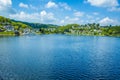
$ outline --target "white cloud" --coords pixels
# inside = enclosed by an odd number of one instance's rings
[[[106,17],[104,18],[98,22],[102,25],[117,25],[118,23],[118,21],[116,20],[114,20],[108,17]]]
[[[62,20],[61,20],[59,24],[63,25],[68,24],[75,24],[73,23],[82,24],[83,22],[83,20],[79,19],[81,18],[75,17],[71,18],[68,16],[67,16]]]
[[[44,23],[48,23],[46,24],[52,23],[50,24],[57,23],[56,21],[58,20],[54,17],[54,14],[50,12],[47,12],[44,10],[39,13],[30,13],[32,14],[26,13],[22,11],[19,13],[15,14],[11,14],[10,17],[10,18],[22,21],[31,22]]]
[[[66,10],[71,10],[71,7],[66,3],[59,3],[59,6],[64,8]]]
[[[39,13],[35,13],[29,14],[22,11],[21,12],[16,14],[12,14],[11,13],[10,18],[22,21],[28,21],[26,22],[30,21],[29,22],[39,21],[40,16],[39,18]]]
[[[46,23],[47,22],[48,23],[52,23],[58,20],[54,17],[54,14],[50,12],[48,13],[44,10],[40,12],[40,16],[41,22]]]
[[[64,24],[65,22],[65,20],[61,20],[60,23],[60,24]]]
[[[12,7],[12,1],[10,0],[0,0],[0,14],[2,15],[6,15],[15,13],[15,11]]]
[[[81,19],[74,17],[76,18],[69,18],[68,21],[70,23],[76,23]]]
[[[103,7],[114,7],[119,6],[119,4],[117,0],[98,0],[100,1],[96,0],[88,0],[86,1],[92,5],[92,6]]]
[[[119,8],[120,5],[118,1],[119,0],[99,0],[101,1],[95,0],[88,0],[84,2],[86,3],[90,3],[92,6],[101,7],[107,8],[108,11],[120,11],[120,6]]]
[[[84,16],[84,12],[76,12],[75,11],[74,16],[79,17],[80,17]]]
[[[0,0],[0,9],[3,7],[9,6],[10,7],[12,5],[12,1],[10,0]]]
[[[30,6],[29,4],[30,9],[34,10],[38,10],[38,8],[30,4]]]
[[[98,12],[94,12],[93,15],[99,15],[99,13]]]
[[[48,13],[44,10],[40,12],[41,17],[42,16],[46,16],[47,14]]]
[[[39,9],[31,4],[27,5],[29,4],[25,4],[21,2],[19,5],[19,7],[24,8],[28,8],[34,10],[38,11],[37,10]]]
[[[47,8],[57,8],[59,6],[54,2],[50,1],[44,6]]]
[[[19,5],[19,7],[24,8],[29,8],[28,5],[21,2]]]
[[[69,19],[71,17],[67,16],[66,15],[65,19]]]
[[[45,8],[59,8],[67,10],[71,10],[71,8],[67,3],[63,3],[59,2],[58,4],[54,2],[50,1],[45,5]]]
[[[86,14],[86,18],[91,19],[95,18],[94,17],[93,15]]]
[[[111,11],[120,11],[120,8],[115,7],[113,7],[107,10]]]

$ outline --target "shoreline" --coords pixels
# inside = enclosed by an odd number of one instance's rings
[[[60,34],[54,33],[50,33],[52,34],[36,34],[33,36],[40,35],[62,35],[75,36],[87,36],[100,37],[115,37],[120,38],[120,36],[114,36],[110,35],[112,36],[100,35],[86,35],[74,34],[64,34],[58,33]],[[27,36],[25,35],[21,35],[9,34],[0,34],[0,38],[2,35],[2,37],[7,36],[5,37],[9,36],[7,37],[13,36],[11,37],[18,36]],[[29,37],[29,34],[28,35]]]

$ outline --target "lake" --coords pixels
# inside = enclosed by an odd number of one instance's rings
[[[87,36],[78,36],[58,35],[39,35],[35,36],[29,36],[9,37],[0,37],[0,80],[120,80],[120,38],[112,37],[107,37]]]

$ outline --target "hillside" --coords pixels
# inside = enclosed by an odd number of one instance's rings
[[[33,28],[31,27],[30,26],[20,22],[16,22],[11,20],[11,19],[3,17],[4,16],[0,16],[0,35],[22,35],[22,34],[27,32],[27,31],[31,32],[29,31]]]
[[[77,35],[87,35],[102,36],[120,36],[120,26],[110,26],[112,25],[104,26],[104,27],[99,24],[94,23],[90,24],[78,25],[80,24],[70,24],[62,26],[60,26],[49,24],[48,24],[32,23],[19,21],[8,19],[10,18],[7,18],[0,16],[0,35],[17,35],[32,34],[62,34]]]
[[[91,24],[80,25],[76,24],[69,24],[64,26],[49,28],[40,28],[40,30],[39,31],[43,34],[61,34],[76,35],[84,35],[87,36],[85,35],[92,36],[113,36],[120,37],[120,26],[110,26],[112,25],[108,26],[103,26],[105,27],[98,25],[100,24],[93,23]]]
[[[58,27],[58,25],[48,24],[35,23],[32,23],[20,21],[13,20],[11,21],[18,22],[19,22],[27,25],[32,27],[33,28],[45,28],[54,27]]]

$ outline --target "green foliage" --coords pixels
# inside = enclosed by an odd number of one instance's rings
[[[20,35],[22,32],[23,34],[25,29],[29,29],[33,31],[38,34],[67,34],[82,35],[89,35],[104,36],[120,36],[120,26],[111,26],[113,25],[107,26],[100,26],[100,25],[95,23],[91,24],[80,25],[78,24],[70,24],[62,26],[60,26],[49,24],[32,23],[25,22],[12,20],[11,19],[0,16],[0,35],[4,34],[7,35],[7,34],[10,35],[8,34],[16,35]],[[8,25],[12,26],[14,27],[14,31],[7,31],[7,29],[2,26],[6,26]]]
[[[92,23],[94,24],[77,25],[79,24],[69,24],[64,26],[60,26],[56,28],[57,27],[53,27],[51,31],[51,28],[40,28],[40,30],[39,31],[43,34],[60,33],[63,34],[67,34],[82,35],[89,35],[104,36],[120,36],[120,26],[110,26],[102,27],[98,24]]]
[[[30,28],[31,27],[21,22],[17,22],[9,19],[10,18],[7,18],[0,16],[0,26],[11,25],[15,27],[18,26],[20,28],[24,28],[22,29],[26,28]]]
[[[16,34],[19,35],[19,33],[24,31],[24,29],[28,28],[29,29],[33,29],[28,25],[18,21],[12,20],[11,19],[0,16],[0,33],[1,31],[0,35],[3,35],[1,34],[5,35],[9,34],[8,35],[12,34]],[[11,26],[11,29],[13,26],[14,30],[11,31],[13,32],[9,32],[6,28],[3,27],[6,26]],[[16,33],[16,31],[17,31],[17,32]]]
[[[8,31],[10,32],[0,32],[0,35],[14,35],[16,34],[12,31]]]
[[[33,28],[44,28],[55,27],[59,27],[56,25],[50,24],[46,24],[36,23],[32,23],[19,21],[11,20],[14,22],[19,22],[27,25],[28,26],[32,27]]]
[[[0,16],[0,25],[7,25],[11,23],[11,20],[8,18],[7,18]]]

